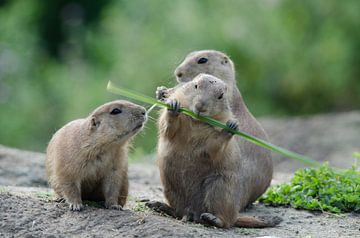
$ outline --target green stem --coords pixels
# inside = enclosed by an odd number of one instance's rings
[[[237,135],[250,142],[262,147],[278,153],[292,159],[297,160],[310,165],[318,166],[321,164],[308,157],[288,150],[278,146],[272,144],[266,141],[253,136],[247,133],[238,130],[234,130],[229,128],[224,124],[210,117],[198,115],[186,108],[180,108],[180,112],[193,118],[209,124],[229,131],[236,135]],[[171,108],[168,104],[157,100],[151,97],[145,95],[115,86],[110,80],[107,86],[107,90],[113,93],[115,93],[144,103],[157,105],[157,106],[165,108]]]

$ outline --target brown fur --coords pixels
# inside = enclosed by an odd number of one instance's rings
[[[54,190],[58,198],[64,198],[70,205],[70,210],[82,210],[82,199],[97,201],[105,200],[105,207],[120,209],[126,202],[128,191],[127,162],[127,153],[129,141],[142,127],[146,119],[146,112],[144,108],[129,102],[119,100],[107,103],[99,107],[86,118],[73,121],[67,124],[55,133],[48,145],[46,160],[46,170],[50,185]],[[110,114],[115,108],[120,109],[122,112],[118,114]]]
[[[250,157],[243,157],[238,137],[234,137],[229,132],[198,121],[184,115],[164,110],[161,114],[159,122],[158,158],[161,178],[164,189],[164,193],[169,205],[158,203],[148,203],[148,206],[155,209],[183,219],[199,222],[224,228],[252,224],[258,228],[261,221],[254,218],[250,220],[240,218],[239,211],[243,210],[259,193],[256,182],[263,174],[254,165]],[[179,101],[182,107],[186,107],[201,115],[212,117],[224,123],[234,121],[234,117],[230,109],[227,94],[227,86],[222,80],[210,75],[200,74],[191,81],[178,87],[169,96],[168,102],[172,105],[174,101]],[[270,222],[263,222],[261,227],[269,226]]]
[[[228,87],[227,97],[229,102],[232,113],[239,123],[239,129],[252,135],[267,141],[269,140],[265,131],[261,125],[249,111],[236,85],[234,64],[228,56],[221,52],[213,50],[204,50],[200,51],[195,51],[188,54],[182,63],[175,69],[175,74],[180,87],[182,83],[190,81],[200,73],[204,73],[212,75],[224,81]],[[240,152],[242,160],[248,161],[250,167],[252,168],[248,171],[253,173],[257,176],[250,176],[253,192],[249,201],[249,204],[253,202],[264,193],[269,186],[272,179],[273,167],[270,151],[265,149],[245,140],[241,139],[238,142],[240,146]],[[159,91],[157,93],[158,98],[165,97],[170,97],[171,93],[177,89],[167,89],[164,87],[159,87]],[[199,58],[206,58],[207,62],[202,64],[198,64]]]

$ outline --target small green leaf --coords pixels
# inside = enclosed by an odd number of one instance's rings
[[[280,205],[289,205],[295,208],[311,210],[329,211],[333,213],[350,212],[360,212],[360,172],[353,168],[339,172],[340,171],[335,171],[326,164],[325,164],[318,168],[304,169],[296,171],[294,176],[289,183],[270,187],[266,193],[258,200],[267,204]]]

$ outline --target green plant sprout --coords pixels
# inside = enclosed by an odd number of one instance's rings
[[[246,140],[264,148],[265,148],[283,155],[289,158],[300,161],[306,164],[314,166],[318,166],[322,165],[319,162],[315,161],[310,158],[305,156],[288,150],[275,145],[246,133],[239,130],[234,130],[229,128],[224,124],[210,117],[198,115],[186,108],[180,108],[180,112],[195,119],[223,129],[227,130],[236,135],[241,137]],[[126,89],[116,86],[110,81],[109,81],[106,89],[110,92],[121,95],[125,97],[145,103],[153,105],[151,108],[151,111],[155,105],[159,107],[165,108],[169,108],[170,106],[163,102],[157,100],[151,97]]]

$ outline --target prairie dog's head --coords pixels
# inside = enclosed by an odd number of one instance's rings
[[[146,111],[144,107],[140,106],[124,100],[118,100],[116,101],[109,102],[101,106],[96,109],[89,115],[88,120],[90,132],[96,139],[106,142],[107,140],[112,141],[124,142],[129,139],[141,130],[147,118]]]
[[[228,56],[221,52],[213,50],[204,50],[200,51],[195,51],[188,54],[184,60],[176,69],[174,73],[178,82],[188,82],[194,79],[198,74],[203,73],[209,74],[222,79],[228,84],[235,83],[235,72],[233,63]]]
[[[227,98],[227,85],[221,80],[211,75],[205,74],[199,74],[191,82],[185,83],[179,93],[181,94],[180,98],[185,98],[185,100],[180,100],[180,102],[184,107],[188,107],[190,110],[199,115],[212,117],[221,120],[222,117],[227,117],[230,112],[229,104]]]

